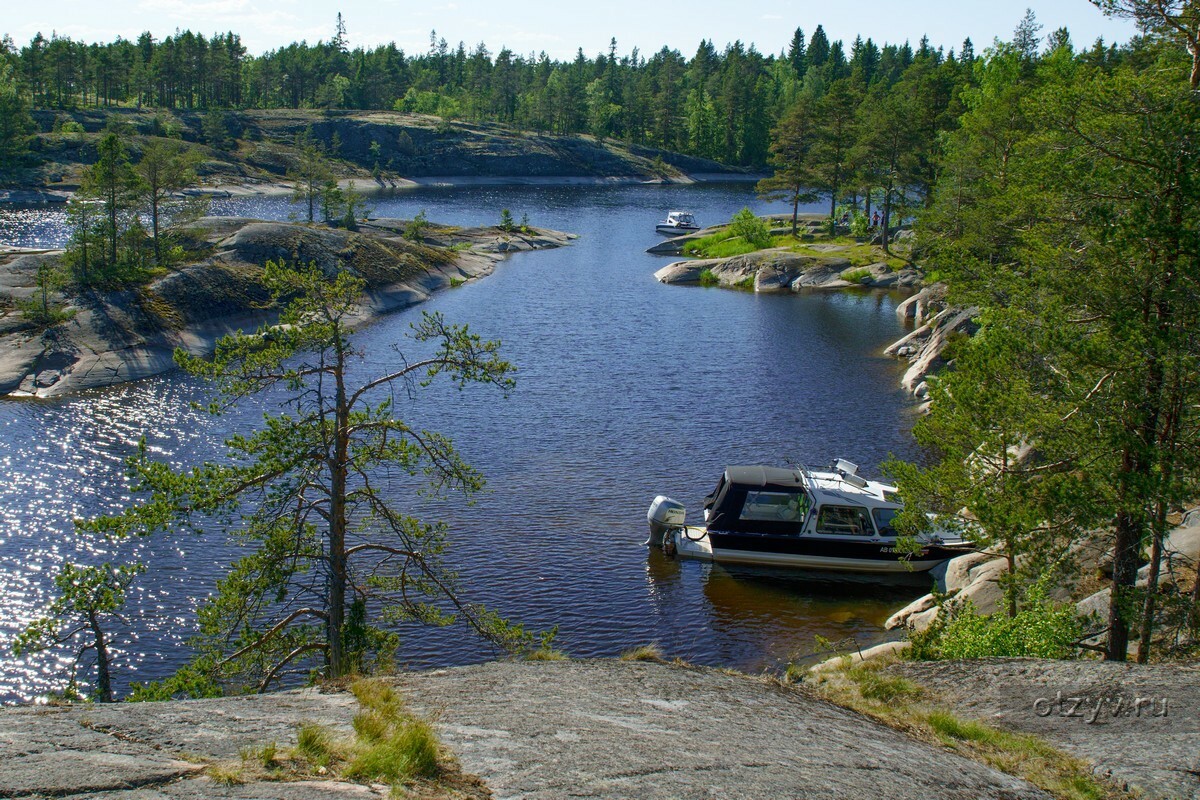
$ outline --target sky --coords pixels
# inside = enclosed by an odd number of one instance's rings
[[[134,40],[145,29],[158,38],[186,29],[208,34],[233,30],[252,54],[304,39],[311,43],[333,37],[337,12],[343,13],[350,46],[372,46],[392,41],[410,54],[427,51],[432,29],[454,46],[461,41],[470,49],[482,41],[493,54],[505,46],[519,54],[545,52],[553,58],[571,58],[580,46],[589,57],[606,50],[613,36],[622,56],[636,47],[648,55],[667,45],[691,57],[701,39],[711,39],[719,49],[737,39],[768,54],[785,50],[798,26],[809,36],[820,23],[831,40],[843,39],[848,47],[858,33],[879,43],[911,41],[914,45],[925,34],[934,45],[957,50],[968,36],[979,52],[997,37],[1007,40],[1028,7],[1033,10],[1046,33],[1066,25],[1077,47],[1089,47],[1098,36],[1108,42],[1128,40],[1135,32],[1130,22],[1108,19],[1087,0],[862,0],[834,3],[799,0],[603,0],[582,3],[565,0],[338,0],[315,2],[280,0],[60,0],[45,4],[5,0],[0,29],[23,46],[39,31],[89,41],[110,41],[119,36]]]

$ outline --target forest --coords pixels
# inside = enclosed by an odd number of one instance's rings
[[[385,109],[436,115],[446,119],[499,122],[526,130],[564,134],[584,133],[745,166],[762,167],[768,162],[772,128],[800,98],[831,98],[839,107],[865,111],[876,97],[900,87],[921,109],[922,144],[933,148],[938,133],[952,126],[960,113],[959,91],[974,80],[975,45],[968,39],[948,51],[924,38],[917,44],[881,44],[858,36],[849,44],[828,38],[821,24],[808,36],[797,28],[786,52],[767,54],[739,41],[719,49],[712,40],[701,41],[692,57],[666,47],[650,55],[637,51],[621,54],[614,38],[607,52],[590,57],[580,50],[571,62],[502,48],[494,54],[485,44],[453,46],[433,31],[426,53],[406,53],[392,44],[372,48],[350,47],[340,15],[329,41],[294,43],[256,56],[248,54],[235,32],[206,36],[186,30],[158,39],[146,31],[135,42],[121,39],[105,44],[38,35],[22,47],[5,37],[0,49],[0,107],[19,104],[37,109],[140,108],[171,110],[244,109]],[[1080,57],[1094,65],[1112,66],[1128,55],[1125,50],[1098,41]],[[1049,50],[1070,39],[1065,29],[1048,36]],[[1022,23],[1027,40],[1037,23],[1030,17]]]

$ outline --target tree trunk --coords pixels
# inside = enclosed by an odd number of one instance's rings
[[[346,503],[349,438],[349,410],[345,384],[346,354],[340,336],[340,328],[335,326],[337,360],[334,366],[336,384],[334,450],[331,467],[331,488],[329,544],[329,559],[330,573],[327,630],[330,677],[340,677],[346,674],[348,666],[344,651],[344,627],[346,608],[345,601],[347,578],[346,547]]]
[[[883,211],[881,217],[881,245],[884,252],[890,255],[890,224],[891,202],[891,191],[885,189],[883,200]]]
[[[99,622],[94,612],[88,612],[89,625],[94,635],[94,644],[97,656],[97,696],[98,702],[107,703],[115,702],[111,686],[110,665],[110,659],[104,634]]]
[[[793,197],[793,209],[791,225],[791,234],[794,239],[798,234],[798,208],[800,200],[800,195],[798,191]]]
[[[157,187],[150,187],[152,231],[156,266],[161,266],[162,262],[159,227],[159,210],[160,200]]]
[[[1137,663],[1142,664],[1147,663],[1153,634],[1155,609],[1162,555],[1163,528],[1165,524],[1165,507],[1161,501],[1157,507],[1152,543],[1149,577],[1143,609]]]

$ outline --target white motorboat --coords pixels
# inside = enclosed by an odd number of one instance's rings
[[[687,526],[685,506],[663,495],[656,497],[648,513],[650,532],[649,545],[660,547],[669,555],[714,562],[862,573],[923,572],[970,550],[968,543],[957,537],[926,534],[916,538],[915,549],[904,545],[891,522],[900,509],[896,487],[859,477],[855,464],[839,459],[827,470],[747,466],[727,467],[716,489],[704,499],[704,526]]]
[[[670,211],[666,220],[656,225],[656,232],[668,236],[679,236],[698,231],[700,228],[691,212],[683,211]]]

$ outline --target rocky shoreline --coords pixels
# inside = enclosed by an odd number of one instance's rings
[[[549,662],[502,662],[402,674],[392,678],[414,712],[433,720],[442,742],[453,751],[462,769],[479,777],[496,798],[755,798],[776,797],[841,798],[879,796],[879,776],[886,773],[890,800],[1042,800],[1049,796],[1026,782],[915,739],[791,685],[719,670],[657,663],[566,660]],[[314,778],[287,782],[263,780],[222,783],[214,778],[235,774],[244,752],[275,742],[282,752],[295,745],[297,725],[308,720],[348,733],[357,705],[349,692],[310,689],[221,699],[128,704],[0,709],[0,738],[6,758],[0,761],[0,796],[100,798],[270,798],[274,800],[388,797],[388,787]]]
[[[419,244],[402,237],[408,221],[377,219],[362,224],[357,232],[334,228],[239,218],[209,217],[197,223],[197,237],[211,253],[201,261],[177,268],[144,286],[116,292],[87,292],[63,298],[73,317],[44,329],[33,325],[11,306],[0,314],[0,395],[52,397],[139,379],[174,369],[173,352],[178,346],[200,356],[210,354],[217,339],[236,330],[250,330],[276,318],[259,280],[263,264],[270,259],[315,264],[330,272],[342,265],[364,278],[368,287],[359,322],[420,303],[436,290],[487,275],[510,253],[565,246],[574,236],[551,230],[503,231],[497,228],[461,229],[432,225]],[[0,295],[13,301],[34,295],[38,264],[60,261],[61,250],[0,254]]]

